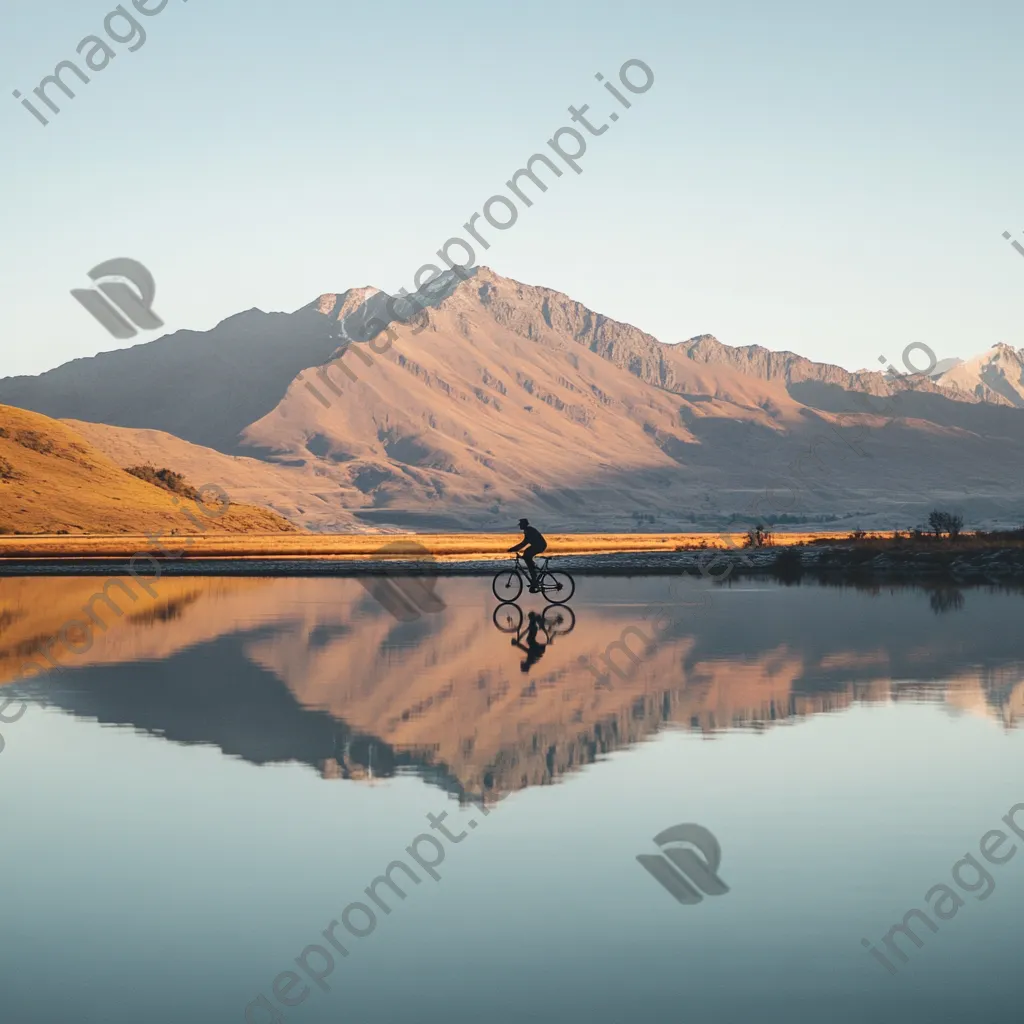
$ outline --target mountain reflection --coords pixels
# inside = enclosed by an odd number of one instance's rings
[[[582,578],[572,607],[529,604],[495,606],[487,579],[448,578],[437,581],[438,602],[429,615],[395,617],[356,579],[168,579],[155,600],[110,623],[85,655],[61,654],[62,671],[11,683],[16,661],[67,622],[103,584],[98,578],[0,580],[0,679],[20,695],[79,717],[138,730],[183,744],[207,744],[257,765],[290,761],[307,764],[329,778],[368,780],[410,770],[461,798],[478,798],[542,784],[670,726],[699,731],[752,728],[846,708],[860,701],[917,700],[944,704],[951,712],[981,714],[1009,729],[1024,715],[1024,667],[1018,642],[1021,594],[1003,588],[947,589],[749,585],[713,588],[675,579],[670,599],[667,578]],[[653,632],[651,608],[667,603],[673,614],[664,616],[657,641],[646,645],[629,637]],[[616,672],[597,671],[619,651]]]

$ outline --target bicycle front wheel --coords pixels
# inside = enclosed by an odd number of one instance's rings
[[[571,599],[574,593],[575,585],[573,578],[567,573],[562,572],[546,571],[541,580],[541,589],[548,602],[554,604],[563,604]]]
[[[493,580],[492,589],[495,596],[502,603],[514,602],[520,595],[523,589],[523,580],[518,570],[506,570],[496,574]]]

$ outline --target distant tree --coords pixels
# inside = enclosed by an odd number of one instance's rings
[[[952,541],[959,537],[963,529],[964,521],[961,515],[951,513],[938,510],[934,510],[929,514],[928,521],[930,527],[934,532],[937,539],[946,533]]]

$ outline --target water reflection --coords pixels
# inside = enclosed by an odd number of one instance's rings
[[[531,610],[524,616],[522,608],[515,602],[502,602],[495,609],[492,620],[501,633],[516,634],[511,643],[527,655],[520,663],[521,672],[527,673],[543,656],[549,646],[561,635],[568,635],[575,627],[575,615],[569,606],[558,604],[550,604],[540,613]]]
[[[932,590],[929,595],[929,600],[932,610],[938,615],[944,614],[951,611],[960,611],[964,605],[964,597],[962,592],[959,588],[939,586]]]
[[[302,762],[329,778],[368,780],[410,771],[465,799],[545,784],[616,749],[642,741],[668,726],[711,733],[725,729],[755,729],[868,701],[927,700],[1013,728],[1024,714],[1024,674],[1018,640],[1020,593],[974,588],[967,599],[955,588],[777,586],[764,584],[714,588],[707,607],[695,612],[704,583],[674,580],[681,612],[612,684],[584,666],[640,622],[644,609],[665,601],[665,578],[588,579],[587,600],[572,607],[505,604],[493,608],[487,579],[439,579],[427,614],[398,616],[381,605],[375,588],[347,579],[171,579],[151,605],[110,623],[87,653],[62,660],[61,670],[15,684],[12,691],[73,715],[148,733],[180,744],[204,743],[256,764]],[[10,681],[16,660],[55,631],[96,587],[95,579],[0,580],[0,681]]]

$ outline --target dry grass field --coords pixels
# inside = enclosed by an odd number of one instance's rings
[[[273,558],[361,560],[380,557],[380,548],[397,544],[423,546],[434,558],[456,560],[509,557],[506,550],[521,539],[521,534],[390,534],[384,535],[270,534],[247,533],[226,535],[190,537],[183,561],[200,558],[249,559]],[[745,533],[637,534],[548,534],[548,555],[580,555],[619,552],[650,552],[742,547]],[[103,558],[128,557],[141,552],[157,552],[152,541],[141,535],[71,536],[36,535],[0,537],[0,559],[59,558]],[[846,540],[848,533],[795,533],[775,534],[776,545],[792,545],[824,540]],[[176,551],[182,547],[172,538],[165,538],[166,547]]]

